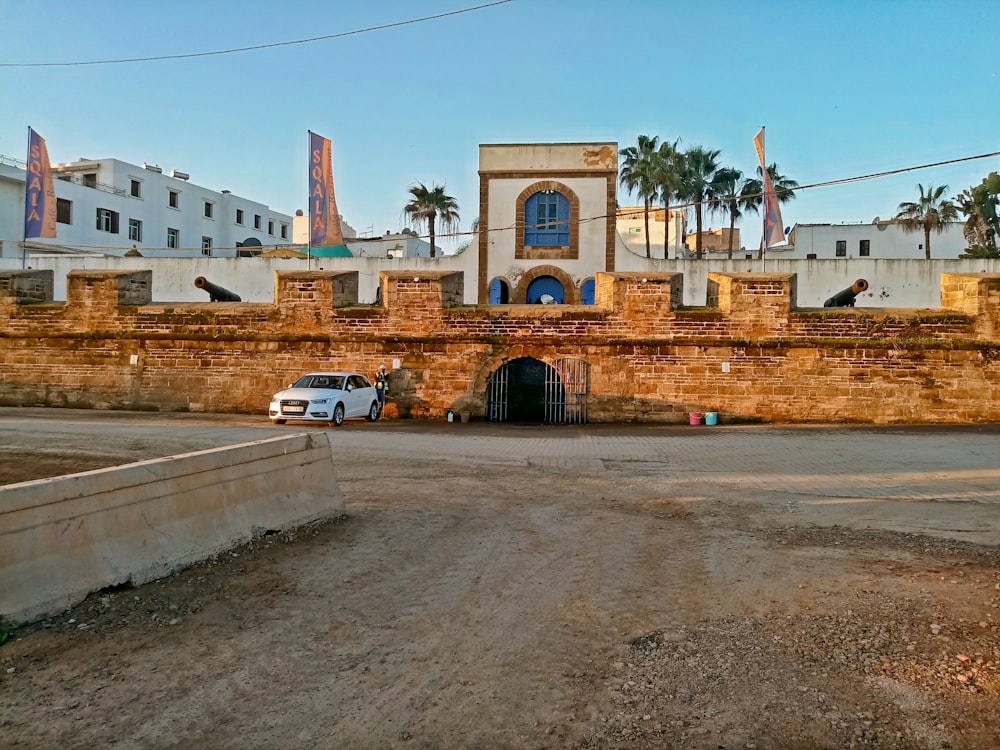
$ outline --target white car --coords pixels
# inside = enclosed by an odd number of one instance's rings
[[[327,422],[338,427],[347,418],[364,418],[374,422],[380,417],[380,406],[376,390],[365,376],[356,373],[336,372],[317,372],[304,375],[288,388],[272,395],[268,417],[276,424],[284,424],[287,420],[318,422]]]

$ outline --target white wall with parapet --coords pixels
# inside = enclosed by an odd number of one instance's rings
[[[856,299],[856,306],[887,308],[936,308],[940,306],[940,278],[942,273],[1000,273],[1000,259],[910,259],[834,258],[810,260],[797,260],[793,258],[735,259],[676,260],[650,259],[633,251],[619,239],[616,249],[616,270],[624,272],[676,272],[684,275],[684,305],[705,306],[707,295],[707,276],[709,272],[734,273],[754,272],[793,273],[797,276],[796,304],[800,307],[821,307],[827,299],[864,277],[870,288]]]
[[[308,259],[199,257],[195,258],[55,255],[28,258],[28,267],[35,269],[52,269],[54,277],[54,297],[58,302],[66,300],[66,277],[71,270],[151,270],[153,278],[152,299],[156,302],[208,302],[210,297],[205,291],[194,286],[194,279],[199,276],[240,296],[243,302],[274,302],[275,270],[310,270],[357,271],[359,275],[359,304],[375,303],[380,271],[458,271],[464,274],[464,302],[475,305],[477,298],[476,286],[478,258],[473,247],[461,254],[430,258],[405,258],[389,259],[385,257],[323,258]],[[0,257],[0,269],[22,269],[22,259]]]

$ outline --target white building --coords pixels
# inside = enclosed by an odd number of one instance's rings
[[[143,254],[169,250],[171,255],[237,256],[292,243],[292,217],[270,209],[267,205],[234,195],[228,190],[216,191],[190,183],[188,174],[174,169],[167,175],[160,167],[146,164],[138,166],[115,159],[81,160],[52,166],[57,204],[57,236],[53,239],[43,238],[29,240],[32,248],[119,255],[134,247]],[[3,256],[21,255],[26,173],[23,162],[0,156],[0,239]]]
[[[649,231],[650,258],[666,258],[689,257],[684,241],[686,233],[686,216],[684,210],[669,210],[669,238],[664,242],[664,208],[653,206],[649,211],[648,233]],[[646,255],[646,225],[645,210],[643,206],[618,208],[616,226],[621,241],[633,252],[640,255]]]
[[[796,224],[790,232],[787,245],[778,246],[768,249],[767,254],[770,258],[807,259],[871,258],[876,259],[925,259],[924,236],[922,231],[906,233],[895,220],[883,221],[877,218],[870,224]],[[946,225],[942,233],[931,231],[931,259],[956,259],[969,247],[962,231],[962,223],[954,222]]]

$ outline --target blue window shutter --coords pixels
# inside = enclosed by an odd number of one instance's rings
[[[553,244],[564,246],[569,245],[569,232],[570,210],[569,201],[561,194],[556,193],[558,199],[557,208],[557,241]]]
[[[581,303],[587,305],[593,305],[595,302],[595,281],[592,277],[584,281],[581,288]]]
[[[524,203],[524,221],[525,225],[524,242],[525,246],[569,246],[570,203],[565,196],[557,192],[547,193],[543,191],[530,196]]]

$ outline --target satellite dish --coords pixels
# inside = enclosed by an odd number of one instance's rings
[[[542,304],[556,304],[556,299],[552,295],[545,293],[539,297],[539,302]]]

